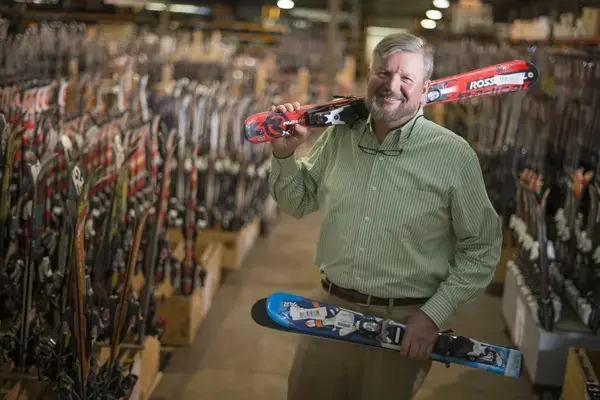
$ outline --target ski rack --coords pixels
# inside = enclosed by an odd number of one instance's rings
[[[536,316],[527,304],[529,300],[523,293],[522,287],[524,283],[521,276],[517,274],[518,268],[513,261],[509,261],[504,284],[501,313],[513,344],[523,352],[524,367],[533,385],[537,387],[560,387],[564,378],[566,359],[566,355],[570,347],[578,347],[596,350],[600,350],[600,337],[593,334],[568,307],[563,309],[561,318],[555,325],[553,331],[548,331],[541,327]]]

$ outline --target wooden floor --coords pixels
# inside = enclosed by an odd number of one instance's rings
[[[280,219],[269,236],[260,238],[241,270],[226,276],[212,307],[197,336],[195,342],[190,348],[177,351],[168,365],[163,378],[153,394],[152,400],[182,399],[188,400],[286,400],[287,378],[297,339],[294,335],[269,331],[254,324],[250,317],[250,308],[256,300],[275,291],[284,291],[307,295],[315,287],[320,277],[313,263],[315,244],[319,227],[319,215],[312,215],[301,221],[285,216]],[[533,394],[526,378],[512,379],[455,365],[448,368],[435,363],[422,389],[417,395],[416,400],[501,399],[531,399]],[[510,345],[503,331],[504,327],[500,314],[500,298],[483,294],[450,322],[455,332],[500,345]]]

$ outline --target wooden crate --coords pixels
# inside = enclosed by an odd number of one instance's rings
[[[197,248],[203,249],[211,242],[216,241],[223,244],[221,263],[221,268],[228,269],[238,269],[240,268],[248,253],[252,248],[260,233],[260,219],[256,217],[253,221],[247,224],[238,231],[230,232],[219,230],[207,230],[198,235],[196,243]],[[196,250],[197,253],[203,250]]]
[[[155,292],[157,308],[157,316],[166,320],[165,330],[161,338],[161,344],[168,346],[188,346],[192,344],[199,326],[210,308],[212,301],[220,285],[221,277],[221,263],[222,245],[218,242],[210,242],[199,254],[198,260],[207,270],[207,275],[204,287],[196,289],[189,297],[176,294],[174,290],[168,290],[168,284],[163,285]]]
[[[580,348],[569,348],[562,390],[562,400],[585,400],[591,398],[587,396],[587,383],[598,383],[597,377],[600,366],[600,351],[593,351]]]
[[[32,372],[23,374],[13,364],[5,363],[0,366],[0,372],[5,375],[0,378],[0,399],[7,400],[32,400],[43,399],[49,392],[51,398],[53,394],[52,389],[47,381],[38,380]],[[21,378],[21,376],[25,376],[30,379]]]
[[[122,359],[124,363],[133,364],[132,373],[138,376],[138,380],[131,393],[129,400],[145,400],[149,399],[156,384],[161,375],[159,370],[160,366],[160,358],[161,344],[157,338],[148,335],[144,340],[142,349],[138,350],[126,350]],[[101,347],[98,359],[101,365],[110,357],[110,347]]]
[[[28,392],[22,382],[17,382],[15,383],[8,383],[2,387],[2,395],[0,398],[7,400],[29,400]]]
[[[195,250],[200,252],[196,256],[202,265],[206,268],[207,272],[204,289],[204,316],[207,314],[218,291],[221,284],[222,275],[221,268],[221,264],[223,249],[223,244],[216,241],[212,241],[203,249],[197,245]]]

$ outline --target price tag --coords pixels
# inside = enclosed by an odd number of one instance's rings
[[[501,85],[522,85],[525,79],[525,73],[515,73],[513,74],[501,75],[497,75],[494,77],[494,81],[496,85],[500,86]]]
[[[293,320],[302,320],[309,319],[322,320],[327,317],[327,309],[324,307],[315,308],[311,309],[303,309],[295,307],[290,308],[290,315]]]

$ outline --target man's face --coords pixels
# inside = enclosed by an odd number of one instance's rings
[[[369,78],[367,86],[367,98],[366,104],[373,119],[391,125],[413,115],[418,109],[425,93],[426,95],[429,85],[429,81],[425,82],[424,60],[422,53],[397,52],[384,59],[374,59],[372,68],[369,72]]]

